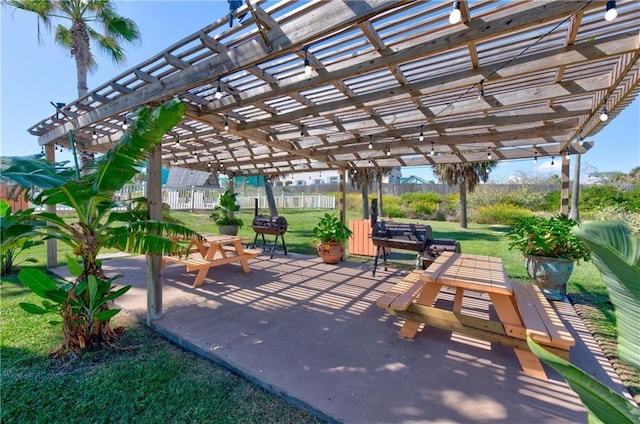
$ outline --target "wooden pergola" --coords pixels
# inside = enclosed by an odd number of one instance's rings
[[[243,23],[230,28],[226,16],[63,107],[71,122],[56,113],[28,129],[42,145],[56,143],[68,147],[67,131],[73,129],[79,149],[104,151],[119,139],[128,112],[141,105],[154,104],[177,95],[190,105],[187,116],[163,142],[162,157],[164,164],[239,175],[270,175],[331,168],[412,166],[488,160],[504,160],[585,153],[592,144],[583,140],[598,132],[638,95],[640,4],[636,1],[617,1],[618,17],[610,23],[604,19],[605,1],[460,1],[461,23],[450,24],[451,2],[372,1],[332,1],[310,2],[283,1],[263,9],[264,1],[247,2],[237,13],[247,15]],[[602,109],[607,108],[609,121],[600,121]]]
[[[55,143],[69,148],[68,131],[73,130],[78,149],[104,151],[120,138],[129,112],[142,105],[153,105],[176,96],[188,104],[188,112],[180,124],[168,134],[150,164],[151,179],[163,164],[236,175],[280,175],[315,170],[362,168],[380,168],[549,157],[561,158],[567,194],[570,156],[585,153],[594,143],[585,139],[597,133],[634,100],[640,90],[640,1],[616,0],[618,16],[612,21],[604,20],[606,1],[443,1],[281,1],[270,6],[263,0],[247,1],[236,13],[247,17],[230,28],[228,15],[224,17],[63,107],[64,114],[54,114],[29,128],[53,159]],[[450,22],[450,11],[459,6],[460,22]],[[605,108],[608,120],[600,119]]]

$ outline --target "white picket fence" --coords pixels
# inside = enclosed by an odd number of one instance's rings
[[[163,187],[162,194],[163,203],[167,204],[171,210],[185,210],[189,211],[204,210],[213,210],[218,203],[218,197],[223,191],[219,189],[175,187]],[[335,197],[318,194],[291,193],[280,192],[274,195],[277,209],[336,209]],[[260,210],[268,209],[267,199],[264,192],[257,191],[252,194],[238,195],[237,200],[243,210],[254,210],[255,199],[258,199],[258,206]],[[139,185],[127,185],[115,195],[115,201],[122,201],[146,195],[145,184]],[[62,211],[69,208],[59,205],[58,210]]]

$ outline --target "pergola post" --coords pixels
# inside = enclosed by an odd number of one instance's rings
[[[582,155],[578,154],[573,157],[575,158],[574,165],[573,180],[571,188],[571,205],[569,217],[577,221],[579,220],[579,201],[581,162],[581,156]]]
[[[569,182],[570,162],[570,158],[566,155],[562,155],[561,176],[561,202],[560,213],[563,215],[568,216],[569,210]]]
[[[162,288],[163,284],[162,259],[161,255],[147,255],[147,324],[151,325],[151,321],[162,316]],[[147,168],[147,198],[149,219],[158,221],[162,219],[162,193],[161,170],[162,165],[161,158],[161,147],[159,143],[149,157]]]
[[[47,268],[49,269],[54,268],[58,266],[57,253],[57,241],[54,239],[49,239],[46,244],[47,260]],[[55,162],[55,143],[49,143],[44,146],[45,152],[45,159],[51,162]],[[55,214],[57,213],[57,207],[54,203],[53,205],[47,205],[46,208],[47,212]]]

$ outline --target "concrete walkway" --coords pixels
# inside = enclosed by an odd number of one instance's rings
[[[549,369],[550,380],[542,381],[523,374],[512,349],[430,328],[419,333],[413,341],[397,336],[401,320],[385,314],[374,301],[404,275],[403,271],[379,268],[376,277],[371,277],[371,266],[343,262],[337,266],[323,264],[318,258],[277,254],[273,259],[263,256],[251,261],[252,273],[243,274],[238,264],[231,264],[211,269],[203,286],[195,289],[190,286],[196,275],[177,265],[168,265],[164,273],[164,315],[152,323],[155,329],[177,343],[233,370],[255,382],[330,421],[349,423],[563,423],[586,422],[586,412],[578,398],[558,375]],[[620,392],[624,389],[594,340],[568,304],[559,304],[559,312],[578,343],[570,354],[573,362]],[[118,284],[130,284],[134,287],[117,303],[144,320],[146,316],[146,264],[143,256],[105,260],[104,267],[108,274],[124,274]]]

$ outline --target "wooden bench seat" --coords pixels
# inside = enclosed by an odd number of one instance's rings
[[[383,309],[406,310],[416,296],[418,296],[424,284],[420,279],[422,272],[421,270],[414,270],[393,286],[388,292],[383,294],[377,301],[376,304]]]
[[[244,248],[243,251],[244,255],[246,255],[252,257],[256,257],[262,254],[263,250],[262,249],[248,248]],[[236,250],[234,246],[223,246],[222,249],[227,252],[236,253]]]
[[[210,267],[210,262],[202,259],[187,257],[163,256],[163,261],[165,265],[167,261],[168,262],[172,262],[181,264],[186,266],[187,271],[192,271]]]
[[[528,336],[543,346],[553,348],[554,353],[558,354],[568,360],[570,348],[575,345],[575,341],[551,305],[537,286],[533,284],[515,282],[511,282],[514,293],[522,318]]]

